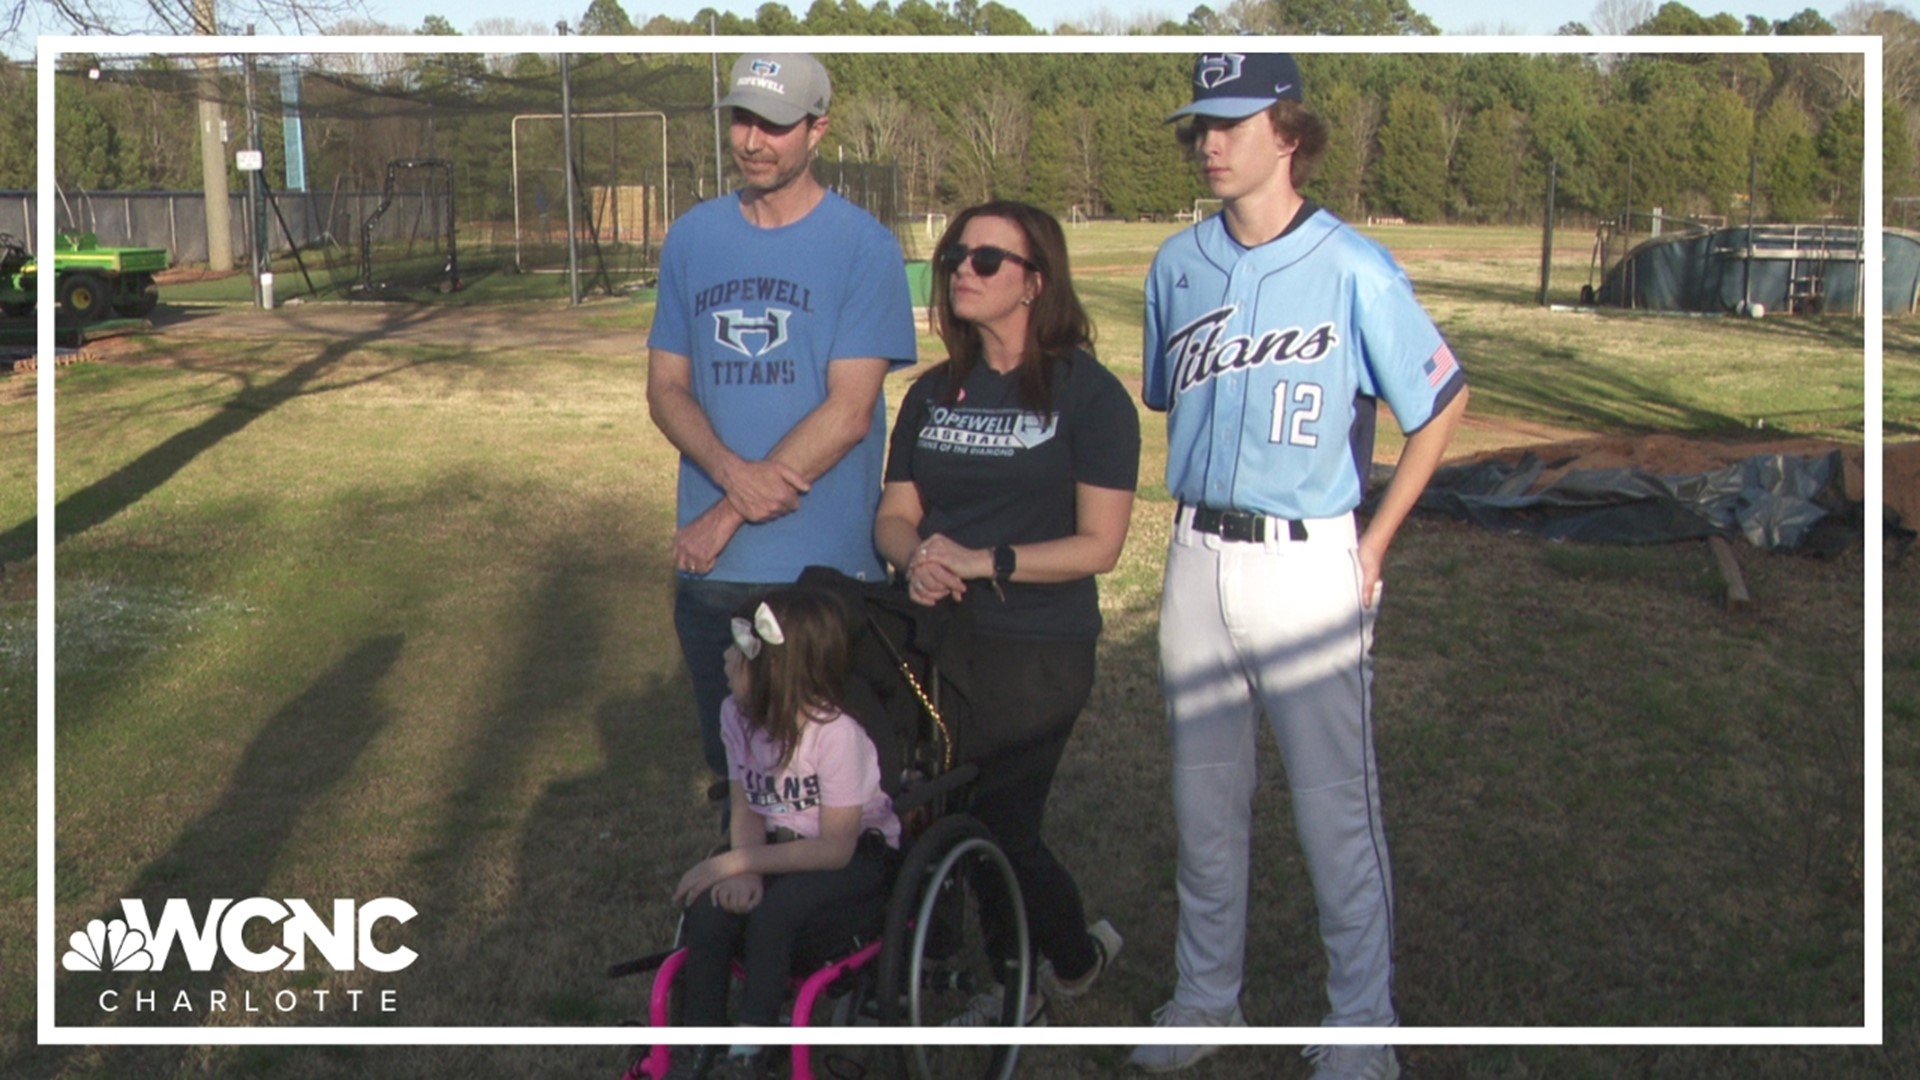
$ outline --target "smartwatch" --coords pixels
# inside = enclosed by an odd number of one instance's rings
[[[1003,582],[1009,581],[1016,568],[1016,558],[1014,548],[1010,545],[1002,544],[996,546],[992,552],[994,581]]]

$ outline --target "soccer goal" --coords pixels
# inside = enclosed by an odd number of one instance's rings
[[[1067,216],[1069,227],[1085,227],[1089,222],[1088,216],[1080,204],[1074,204],[1069,207]]]
[[[1223,200],[1215,198],[1196,198],[1193,204],[1191,220],[1197,223],[1219,212],[1223,206]]]

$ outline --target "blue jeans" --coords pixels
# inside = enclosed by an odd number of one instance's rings
[[[720,731],[720,709],[729,691],[724,669],[724,651],[732,642],[730,622],[736,611],[750,600],[785,583],[748,583],[706,580],[682,576],[678,578],[674,609],[675,627],[692,685],[700,726],[703,756],[713,773],[720,778],[727,777],[727,759]]]

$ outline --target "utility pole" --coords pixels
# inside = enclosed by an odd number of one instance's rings
[[[1558,165],[1557,160],[1551,160],[1547,179],[1546,204],[1543,225],[1542,257],[1540,274],[1541,280],[1537,303],[1548,307],[1556,208],[1556,196]]]
[[[195,61],[200,70],[201,91],[198,102],[209,268],[217,272],[231,271],[233,267],[227,165],[225,153],[226,130],[221,108],[218,78],[220,59],[217,55],[202,55]],[[193,16],[196,31],[203,35],[217,35],[214,0],[193,0]]]
[[[270,278],[265,277],[269,264],[263,258],[266,238],[264,226],[265,208],[261,190],[261,169],[246,169],[248,207],[250,227],[250,263],[256,307],[272,307]],[[244,58],[243,70],[248,129],[247,149],[257,155],[261,152],[259,125],[255,99],[255,56],[250,52]],[[254,34],[254,24],[247,24],[248,37]]]
[[[568,257],[570,304],[577,307],[581,301],[578,262],[578,242],[576,220],[577,192],[576,193],[571,122],[569,53],[563,50],[559,56],[562,97],[562,120],[564,151],[565,187],[567,201]],[[563,20],[556,24],[557,31],[562,37],[568,34],[568,24]]]
[[[718,110],[720,98],[720,79],[717,66],[717,53],[710,54],[710,64],[713,92],[713,113],[715,168],[715,197],[724,193],[724,160],[722,150],[721,122]],[[710,14],[710,34],[717,37],[717,15]]]

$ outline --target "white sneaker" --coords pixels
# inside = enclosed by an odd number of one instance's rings
[[[1004,987],[996,985],[990,990],[976,995],[965,1010],[944,1022],[943,1027],[1001,1027],[1004,1004]],[[1023,1027],[1038,1027],[1048,1025],[1045,1013],[1046,999],[1044,993],[1036,990],[1029,992]]]
[[[1302,1055],[1314,1062],[1316,1067],[1311,1080],[1396,1080],[1402,1073],[1392,1046],[1344,1045],[1308,1046]]]
[[[1129,1058],[1129,1065],[1150,1073],[1167,1073],[1184,1069],[1219,1050],[1220,1046],[1190,1046],[1144,1045],[1135,1048]],[[1243,1013],[1237,1003],[1229,1011],[1213,1012],[1171,1001],[1153,1012],[1153,1026],[1176,1027],[1247,1027]]]
[[[1070,981],[1059,979],[1051,960],[1042,960],[1036,981],[1049,1002],[1071,1007],[1077,999],[1087,993],[1098,978],[1111,966],[1123,947],[1123,939],[1105,918],[1087,927],[1087,933],[1095,945],[1096,960],[1092,969],[1077,979]]]

